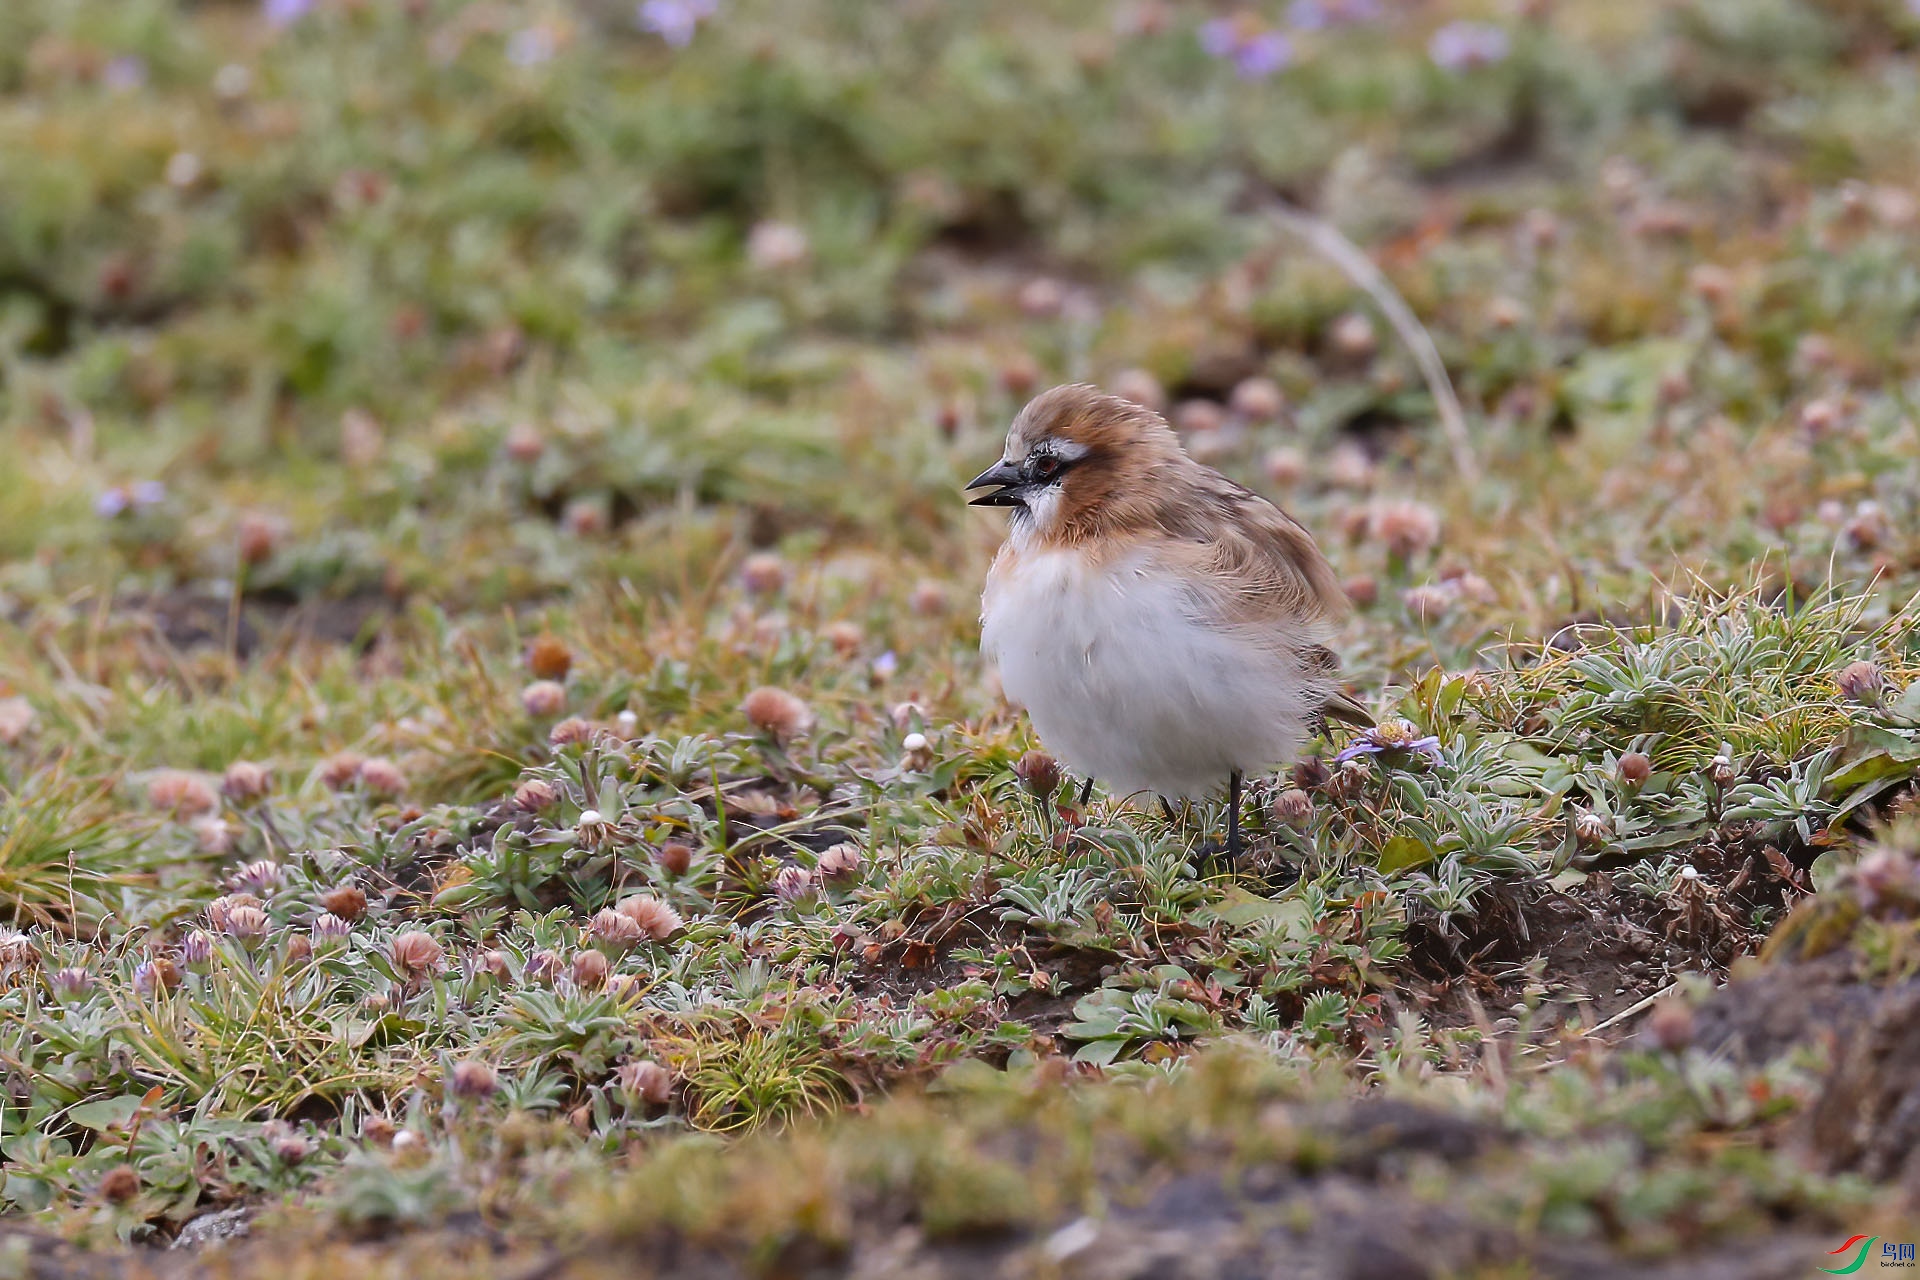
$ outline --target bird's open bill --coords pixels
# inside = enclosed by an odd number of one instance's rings
[[[1002,459],[977,476],[963,488],[967,491],[990,486],[998,486],[994,492],[987,493],[972,499],[968,505],[987,506],[1011,506],[1018,505],[1010,491],[1023,483],[1026,478],[1020,467]]]

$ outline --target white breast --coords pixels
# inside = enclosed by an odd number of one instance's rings
[[[1283,763],[1299,748],[1329,686],[1300,663],[1300,648],[1319,640],[1318,627],[1302,626],[1299,635],[1250,637],[1206,616],[1199,594],[1168,573],[1157,572],[1142,552],[1098,564],[1076,551],[1021,551],[1004,553],[990,574],[983,600],[983,650],[998,666],[1006,695],[1026,708],[1043,743],[1073,771],[1099,779],[1118,794],[1147,791],[1170,797],[1199,796],[1221,785],[1233,769],[1253,771]]]

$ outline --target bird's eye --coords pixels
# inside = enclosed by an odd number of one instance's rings
[[[1035,478],[1041,482],[1049,482],[1058,476],[1063,469],[1062,461],[1058,456],[1050,454],[1040,454],[1034,458],[1031,465]]]

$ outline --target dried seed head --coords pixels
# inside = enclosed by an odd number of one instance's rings
[[[570,974],[574,984],[584,990],[597,990],[605,985],[611,970],[611,963],[605,954],[596,950],[585,950],[575,956],[570,967]]]
[[[690,867],[693,849],[684,842],[670,840],[661,845],[655,855],[655,861],[663,871],[672,876],[684,875]]]
[[[916,583],[909,597],[909,605],[913,612],[921,616],[934,617],[946,613],[948,602],[946,590],[940,583],[926,579]]]
[[[1441,529],[1438,514],[1430,507],[1415,500],[1380,501],[1372,505],[1367,512],[1368,530],[1373,539],[1383,544],[1391,554],[1406,559],[1430,550],[1438,543]]]
[[[927,710],[917,702],[905,701],[893,705],[889,710],[889,718],[897,732],[905,734],[926,723]]]
[[[367,759],[360,765],[359,780],[371,794],[383,797],[396,797],[405,791],[407,783],[404,773],[390,760],[376,757]]]
[[[1263,459],[1263,468],[1270,483],[1279,488],[1291,488],[1299,484],[1305,476],[1307,469],[1307,458],[1301,450],[1292,446],[1279,446],[1266,453]]]
[[[1213,401],[1204,399],[1191,399],[1181,403],[1174,411],[1174,423],[1184,437],[1219,431],[1225,421],[1225,415],[1220,405]]]
[[[275,1157],[286,1165],[299,1165],[310,1155],[310,1146],[304,1138],[296,1134],[284,1133],[274,1138],[271,1144],[271,1149]]]
[[[100,1199],[107,1203],[117,1205],[124,1204],[138,1196],[142,1189],[142,1181],[138,1173],[131,1165],[121,1164],[109,1169],[101,1178],[97,1190]]]
[[[588,927],[588,935],[593,944],[619,952],[623,952],[638,944],[644,935],[637,921],[615,909],[609,908],[598,911],[592,918]]]
[[[673,1080],[667,1068],[652,1060],[640,1060],[621,1064],[616,1073],[617,1084],[631,1106],[637,1103],[658,1106],[670,1102]]]
[[[1328,483],[1337,488],[1360,491],[1370,488],[1375,480],[1376,468],[1362,447],[1346,442],[1335,447],[1327,457],[1325,474]]]
[[[311,943],[317,950],[328,951],[337,949],[345,945],[351,934],[351,925],[349,921],[330,912],[324,912],[314,920],[311,931]]]
[[[204,974],[210,967],[214,956],[215,944],[212,935],[203,930],[196,929],[189,932],[182,941],[179,960],[191,971]]]
[[[816,888],[812,874],[806,869],[796,865],[783,866],[776,874],[773,883],[775,895],[781,902],[791,905],[814,896]]]
[[[548,719],[560,715],[565,709],[567,702],[565,685],[553,680],[540,680],[529,684],[521,691],[520,698],[523,709],[531,716],[538,719]]]
[[[475,962],[475,975],[483,974],[494,981],[504,984],[512,978],[511,960],[505,951],[495,949],[491,949],[478,956]]]
[[[376,1147],[385,1148],[394,1145],[398,1131],[393,1122],[383,1116],[373,1115],[367,1117],[363,1122],[361,1132],[362,1139]]]
[[[251,945],[264,939],[270,926],[269,918],[262,908],[251,906],[236,906],[227,913],[225,933],[245,945]]]
[[[1362,312],[1349,312],[1338,318],[1329,329],[1329,340],[1333,351],[1345,360],[1358,361],[1372,357],[1377,349],[1377,338],[1372,320]]]
[[[1877,663],[1862,660],[1854,662],[1842,669],[1836,678],[1840,690],[1844,696],[1855,702],[1866,704],[1878,704],[1885,687],[1885,676]]]
[[[197,846],[202,853],[210,857],[223,858],[232,852],[238,831],[237,827],[223,818],[214,816],[206,816],[193,821],[190,825]]]
[[[137,993],[143,995],[165,994],[178,988],[181,982],[181,975],[178,967],[172,959],[162,956],[140,963],[134,971],[134,986]]]
[[[812,725],[812,715],[806,703],[785,690],[769,686],[763,686],[752,691],[742,704],[742,712],[753,727],[778,742],[784,742],[804,734]]]
[[[998,380],[1003,389],[1013,396],[1022,397],[1032,392],[1041,377],[1040,367],[1029,354],[1022,352],[1007,357],[1001,364],[998,371]]]
[[[924,733],[915,732],[905,735],[902,741],[905,767],[918,771],[924,771],[932,767],[933,755],[929,739]]]
[[[357,886],[349,883],[337,886],[323,894],[320,899],[321,904],[327,912],[349,923],[356,921],[364,914],[368,904],[367,895]]]
[[[666,903],[652,895],[640,894],[622,899],[616,906],[616,910],[634,920],[646,936],[656,941],[664,941],[682,928],[684,923],[679,913]]]
[[[538,461],[545,450],[545,437],[537,426],[528,422],[516,422],[509,430],[504,442],[505,451],[509,459],[523,466],[528,466]]]
[[[57,999],[70,1002],[82,999],[90,993],[96,982],[89,971],[82,967],[66,967],[53,972],[48,979],[50,988]]]
[[[498,1088],[498,1080],[494,1069],[486,1063],[475,1060],[464,1060],[454,1064],[448,1074],[447,1089],[452,1096],[466,1100],[483,1100],[492,1096]]]
[[[238,907],[258,907],[262,905],[261,900],[252,894],[244,892],[236,892],[217,897],[208,904],[207,915],[211,927],[217,932],[226,932],[231,912]]]
[[[1050,800],[1060,787],[1062,780],[1062,772],[1056,759],[1043,751],[1033,750],[1023,754],[1014,767],[1014,772],[1026,790],[1043,802]]]
[[[1444,585],[1434,584],[1413,587],[1402,593],[1402,600],[1410,617],[1423,624],[1429,624],[1437,621],[1444,616],[1452,602],[1453,594]]]
[[[1843,533],[1854,549],[1865,551],[1876,549],[1885,543],[1891,536],[1891,526],[1884,510],[1879,503],[1872,501],[1863,501],[1856,506],[1853,516],[1845,522]]]
[[[166,770],[156,775],[148,782],[147,793],[149,802],[154,808],[168,812],[177,819],[192,818],[209,812],[217,805],[217,798],[211,786],[197,775],[177,770]]]
[[[762,551],[747,556],[741,565],[740,574],[741,585],[750,595],[771,595],[783,589],[788,581],[788,566],[784,559],[776,553]]]
[[[1320,756],[1309,756],[1296,763],[1292,772],[1291,779],[1294,788],[1311,792],[1325,786],[1330,779],[1330,771],[1325,761]]]
[[[592,741],[599,731],[590,721],[577,717],[569,717],[554,724],[549,732],[548,739],[551,746],[561,748],[586,744]]]
[[[810,243],[806,232],[794,224],[773,220],[765,220],[755,224],[750,230],[746,250],[747,261],[757,270],[774,271],[794,267],[806,261],[810,254]]]
[[[390,954],[395,967],[403,977],[411,979],[439,972],[444,965],[445,953],[440,943],[428,933],[415,930],[402,933],[392,940]]]
[[[1297,829],[1304,829],[1311,820],[1314,807],[1313,797],[1308,791],[1296,786],[1283,791],[1275,798],[1272,808],[1274,819],[1281,824]]]
[[[820,879],[838,881],[849,879],[858,874],[863,863],[863,855],[858,846],[849,842],[833,845],[821,854],[816,867],[816,872]]]
[[[579,816],[576,829],[579,840],[592,845],[608,838],[613,833],[613,825],[598,810],[586,809]]]
[[[1817,399],[1804,404],[1800,413],[1800,426],[1814,439],[1822,438],[1831,433],[1840,420],[1840,409],[1832,400]]]
[[[1112,394],[1157,412],[1164,412],[1167,406],[1167,394],[1161,382],[1150,371],[1140,368],[1129,368],[1115,375],[1110,387]]]
[[[323,782],[328,788],[337,791],[343,790],[352,785],[358,777],[365,757],[353,752],[340,752],[329,758],[322,766],[320,775]]]
[[[564,681],[572,667],[573,657],[568,646],[558,638],[550,634],[542,634],[529,644],[525,654],[526,665],[537,680]]]
[[[234,873],[230,880],[230,886],[234,891],[267,894],[281,883],[285,872],[278,863],[270,859],[261,859],[247,864]]]
[[[1491,328],[1502,331],[1515,329],[1525,318],[1525,308],[1523,304],[1510,296],[1500,295],[1491,300],[1487,309],[1487,322]]]
[[[1016,303],[1023,313],[1032,318],[1049,318],[1059,315],[1066,301],[1067,291],[1061,282],[1050,277],[1038,276],[1027,280],[1017,292]]]
[[[1581,846],[1592,847],[1602,845],[1611,839],[1613,834],[1612,823],[1602,815],[1591,810],[1579,810],[1574,817],[1574,832],[1576,840]]]
[[[1342,585],[1342,589],[1351,603],[1357,608],[1368,608],[1378,601],[1379,590],[1377,581],[1372,575],[1358,575],[1345,580]]]
[[[1285,409],[1285,396],[1278,384],[1268,377],[1252,377],[1239,382],[1232,391],[1229,403],[1233,412],[1246,418],[1262,422],[1278,418]]]
[[[40,956],[32,940],[26,935],[10,929],[0,929],[0,976],[8,977],[37,968],[40,963]]]
[[[271,782],[270,772],[263,766],[253,762],[239,761],[229,765],[223,777],[222,790],[228,799],[237,803],[246,803],[264,796],[270,788]]]
[[[0,745],[11,746],[22,740],[37,718],[35,710],[24,697],[0,697]]]
[[[1645,1033],[1656,1047],[1667,1053],[1678,1053],[1692,1044],[1695,1034],[1695,1018],[1691,1008],[1683,998],[1670,997],[1657,1002],[1648,1017]]]
[[[310,959],[314,950],[313,943],[307,935],[295,933],[289,936],[284,946],[283,955],[287,964],[292,965],[304,963]]]
[[[1652,763],[1647,755],[1639,752],[1629,752],[1620,756],[1617,765],[1618,776],[1622,782],[1631,787],[1637,787],[1643,784],[1652,776]]]
[[[1724,755],[1716,755],[1710,763],[1708,771],[1709,778],[1715,786],[1723,790],[1731,786],[1736,781],[1737,775],[1730,758]]]
[[[636,998],[642,993],[644,982],[640,976],[629,973],[615,973],[608,979],[606,990],[617,1000],[624,1001]]]
[[[1731,272],[1718,264],[1700,263],[1689,269],[1687,279],[1690,289],[1709,305],[1717,305],[1727,300],[1733,290],[1735,281]]]
[[[540,777],[531,777],[513,789],[513,801],[516,807],[531,814],[536,814],[558,803],[561,795],[553,785]]]
[[[851,658],[857,653],[863,642],[864,637],[860,627],[850,621],[840,620],[827,625],[823,634],[836,654],[843,659]]]
[[[526,980],[543,985],[552,985],[567,968],[566,961],[554,950],[541,950],[529,958],[524,973]]]

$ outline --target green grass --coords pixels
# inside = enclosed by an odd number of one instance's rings
[[[1109,1141],[1151,1165],[1192,1130],[1210,1162],[1314,1161],[1312,1135],[1237,1131],[1259,1107],[1396,1092],[1504,1119],[1513,1162],[1460,1175],[1528,1240],[1686,1253],[1774,1219],[1824,1231],[1873,1192],[1770,1157],[1793,1102],[1699,1113],[1740,1093],[1709,1064],[1602,1053],[1593,1029],[1686,974],[1721,975],[1909,802],[1920,751],[1920,462],[1920,175],[1911,148],[1920,21],[1899,3],[1565,3],[1522,16],[1451,3],[1294,35],[1296,64],[1258,80],[1203,52],[1189,6],[727,4],[676,50],[615,3],[327,3],[276,29],[252,5],[154,0],[22,0],[0,12],[0,906],[0,1061],[16,1084],[0,1116],[8,1212],[89,1241],[162,1239],[207,1207],[308,1202],[325,1210],[287,1231],[435,1226],[476,1207],[517,1247],[670,1235],[771,1267],[788,1247],[852,1248],[882,1204],[936,1236],[1046,1232],[1118,1195]],[[1031,794],[1014,767],[1037,743],[978,658],[974,598],[1001,529],[959,499],[1028,393],[1066,378],[1163,389],[1190,448],[1312,527],[1357,604],[1338,646],[1355,690],[1440,748],[1332,762],[1344,736],[1249,792],[1250,860],[1224,869],[1201,855],[1226,818],[1217,800],[1170,824],[1152,806]],[[1283,196],[1362,245],[1427,329],[1465,406],[1478,480],[1461,475],[1416,362],[1361,290],[1271,216]],[[1638,974],[1569,965],[1551,903],[1650,941]],[[1511,54],[1477,69],[1436,67],[1427,44],[1443,21],[1501,24]],[[682,920],[630,938],[595,915],[644,893]],[[767,685],[804,701],[803,731],[753,724],[742,704]],[[1910,971],[1897,929],[1862,941],[1878,973]],[[490,1096],[450,1096],[450,1072],[471,1061],[496,1072]],[[109,1197],[101,1180],[130,1163],[139,1189]]]

